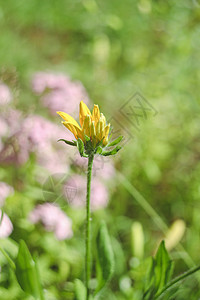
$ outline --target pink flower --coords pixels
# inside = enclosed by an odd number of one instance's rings
[[[70,218],[57,206],[53,204],[49,203],[44,203],[46,204],[39,205],[30,213],[29,218],[30,221],[35,224],[41,221],[47,231],[53,231],[55,235],[58,240],[70,239],[73,235],[72,226],[72,222]]]
[[[12,100],[12,95],[10,90],[7,85],[1,82],[0,83],[0,105],[4,105],[8,103]]]
[[[0,225],[0,238],[5,238],[9,236],[12,232],[13,231],[13,227],[12,223],[7,215],[4,212],[2,221]],[[1,219],[2,212],[0,209],[0,217]]]
[[[70,152],[66,149],[66,145],[62,142],[57,142],[58,139],[62,138],[67,139],[71,139],[70,133],[60,126],[53,123],[40,116],[36,115],[31,115],[26,117],[23,121],[19,121],[19,124],[16,124],[16,129],[18,125],[18,131],[10,130],[15,133],[10,136],[6,143],[1,146],[0,153],[0,161],[1,163],[22,165],[28,161],[30,153],[34,153],[36,157],[38,164],[46,169],[50,172],[56,173],[59,172],[66,172],[69,166],[69,158],[67,154]]]
[[[87,93],[81,82],[77,81],[71,81],[69,77],[64,74],[60,74],[45,72],[39,72],[35,74],[33,79],[32,84],[33,91],[40,95],[43,94],[41,101],[44,106],[48,108],[51,114],[55,115],[56,111],[66,111],[70,114],[73,114],[76,110],[81,100],[84,100],[85,104],[89,104],[88,98],[89,98]]]
[[[86,192],[86,181],[84,177],[80,175],[74,175],[65,183],[64,188],[64,194],[69,204],[74,207],[83,207],[85,206]],[[91,191],[91,210],[95,210],[106,207],[108,203],[108,198],[109,198],[107,189],[101,182],[101,181],[96,178],[92,178]]]
[[[0,138],[6,135],[8,131],[8,126],[6,122],[3,118],[2,119],[0,115]]]
[[[13,188],[6,183],[4,182],[0,182],[0,206],[3,206],[5,200],[8,196],[12,195],[14,191]]]
[[[0,115],[0,152],[3,147],[3,139],[2,139],[8,132],[8,127],[6,122]]]

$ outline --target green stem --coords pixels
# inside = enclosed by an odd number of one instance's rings
[[[177,283],[187,277],[200,270],[200,266],[198,266],[196,267],[191,269],[177,277],[170,282],[156,295],[155,299],[157,299],[170,288]]]
[[[85,263],[86,277],[86,281],[87,295],[86,300],[89,300],[89,296],[90,292],[89,288],[90,274],[91,255],[91,247],[90,243],[91,239],[90,232],[91,223],[90,210],[90,202],[91,184],[92,168],[94,156],[93,154],[89,156],[88,161],[87,183],[87,187],[86,206],[86,248]]]

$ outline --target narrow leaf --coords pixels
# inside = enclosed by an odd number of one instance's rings
[[[74,283],[75,285],[75,300],[86,300],[86,288],[84,284],[78,279],[76,279]]]
[[[164,241],[162,241],[158,249],[155,259],[156,263],[155,272],[155,278],[156,280],[155,285],[158,292],[170,281],[173,269],[173,265],[172,262],[169,257],[167,250],[166,250]]]
[[[98,298],[102,292],[103,289],[111,278],[113,274],[114,270],[114,256],[109,235],[107,229],[105,222],[102,222],[98,233],[96,242],[97,246],[97,270],[99,274],[98,275],[98,286],[96,291],[96,295],[95,299],[99,299]]]
[[[16,269],[14,261],[13,261],[4,249],[0,248],[1,253],[3,254],[10,266],[14,271]]]
[[[164,241],[162,241],[160,245],[156,254],[155,258],[152,258],[151,265],[147,274],[143,299],[148,300],[150,300],[160,293],[160,292],[164,287],[170,281],[173,269],[173,264],[169,257],[168,253],[165,247]]]
[[[39,280],[39,278],[36,266],[34,260],[33,260],[29,251],[24,241],[20,241],[18,254],[16,260],[16,275],[18,282],[22,289],[23,290],[27,293],[35,297],[35,299],[39,299],[44,300],[43,293]]]
[[[120,136],[107,145],[107,147],[115,146],[116,145],[121,142],[121,141],[123,138],[123,136]]]

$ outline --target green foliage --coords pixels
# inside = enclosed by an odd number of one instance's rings
[[[150,268],[147,275],[146,283],[146,287],[144,293],[144,298],[142,299],[148,300],[153,299],[167,284],[170,280],[172,275],[173,268],[173,264],[169,257],[169,256],[165,248],[165,245],[163,240],[160,245],[156,254],[155,258],[152,258]]]
[[[108,151],[104,151],[100,154],[104,156],[109,156],[114,155],[123,147],[120,146],[115,147],[113,150]]]
[[[86,288],[82,282],[83,281],[81,281],[78,279],[76,279],[74,283],[75,287],[75,298],[76,296],[75,300],[85,300],[86,298]]]
[[[43,300],[44,299],[43,294],[43,292],[39,278],[39,276],[36,264],[31,255],[24,241],[22,240],[21,240],[19,245],[19,249],[15,264],[16,266],[16,275],[18,282],[23,290],[27,293],[33,296],[37,299]]]
[[[107,145],[107,147],[111,147],[116,145],[120,143],[122,141],[123,137],[124,136],[120,136]]]
[[[102,221],[99,230],[96,241],[97,253],[97,262],[98,282],[98,286],[95,294],[95,299],[99,299],[101,296],[104,288],[111,278],[113,274],[114,270],[114,256],[112,247],[109,235],[107,229],[107,227],[104,221]]]
[[[107,298],[116,300],[141,300],[141,292],[144,288],[143,281],[147,269],[145,258],[155,251],[155,246],[175,220],[181,219],[189,226],[183,240],[174,248],[170,250],[170,254],[176,261],[175,274],[180,274],[188,268],[199,263],[199,253],[200,211],[199,200],[200,196],[199,125],[199,81],[200,17],[199,0],[178,2],[174,0],[159,1],[141,0],[110,1],[90,0],[79,1],[75,0],[47,1],[35,0],[1,1],[0,10],[0,23],[1,27],[0,44],[1,49],[0,60],[1,64],[0,79],[11,88],[14,98],[8,108],[17,108],[22,115],[39,114],[59,123],[56,117],[49,115],[46,107],[42,107],[39,99],[31,90],[30,83],[32,75],[37,71],[63,72],[74,80],[80,80],[86,88],[89,98],[100,107],[112,124],[128,141],[116,157],[107,157],[114,162],[118,172],[102,181],[109,190],[109,200],[107,208],[93,212],[92,225],[95,229],[102,218],[108,223],[110,236],[120,244],[121,252],[114,248],[117,259],[115,272]],[[85,215],[82,209],[75,209],[66,203],[61,190],[44,195],[43,183],[50,174],[37,163],[33,155],[24,166],[0,165],[0,180],[8,183],[16,189],[12,197],[7,198],[3,209],[10,218],[14,228],[11,239],[1,239],[0,246],[4,253],[0,253],[1,274],[0,279],[0,300],[26,300],[30,297],[25,294],[18,285],[8,261],[16,259],[17,245],[20,238],[25,240],[31,253],[37,251],[41,278],[50,300],[73,299],[75,277],[83,280],[83,263],[84,251],[83,232]],[[29,213],[38,204],[55,201],[58,197],[63,210],[73,221],[74,238],[64,242],[56,240],[53,233],[46,231],[41,224],[34,225],[29,222]],[[200,298],[200,278],[198,273],[189,280],[182,282],[175,295],[170,297],[180,300]],[[159,113],[155,116],[151,117],[151,112],[147,111],[146,119],[138,103],[130,103],[126,115],[127,119],[123,118],[120,109],[137,90]],[[134,221],[142,223],[144,231],[144,256],[136,255],[131,248],[131,227]],[[155,257],[151,267],[152,275],[148,285],[153,287],[164,282],[155,279]],[[123,174],[133,187],[129,186],[119,174]],[[66,147],[66,156],[72,151],[74,147]],[[4,118],[5,110],[0,108],[0,118]],[[73,165],[69,172],[77,172],[77,166]],[[131,107],[139,115],[136,119],[131,111]],[[44,152],[44,157],[48,160],[48,153]],[[5,140],[1,139],[0,148]],[[0,131],[9,130],[2,127]]]
[[[57,141],[62,141],[66,143],[67,145],[76,146],[77,146],[77,143],[73,141],[69,141],[64,139],[60,139]]]
[[[80,154],[82,158],[83,157],[87,157],[84,152],[85,151],[84,147],[84,143],[83,142],[79,137],[77,141],[77,146]]]

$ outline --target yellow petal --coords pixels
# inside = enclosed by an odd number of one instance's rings
[[[80,129],[81,129],[79,125],[74,118],[69,115],[68,114],[64,112],[58,111],[57,114],[58,114],[68,123],[70,123]]]
[[[95,123],[95,126],[98,122],[100,117],[100,111],[98,105],[94,105],[93,111],[92,114],[92,119]]]
[[[83,135],[81,129],[78,127],[77,127],[74,125],[65,121],[66,122],[62,122],[65,127],[71,131],[74,135],[76,139],[81,138],[83,141]]]
[[[106,119],[104,115],[102,114],[104,113],[101,113],[101,117],[103,122],[104,128],[106,125]]]
[[[94,146],[95,148],[96,144],[96,134],[95,123],[96,122],[92,121],[91,128],[91,135],[92,143]]]
[[[104,138],[107,138],[109,133],[110,128],[110,124],[109,124],[105,127],[104,132]]]
[[[84,120],[82,128],[82,130],[84,133],[85,134],[89,137],[90,137],[90,133],[91,121],[91,117],[88,115],[87,115]]]
[[[100,118],[97,124],[96,129],[96,134],[98,141],[101,141],[103,137],[104,129],[104,124],[102,119]]]
[[[81,128],[82,126],[86,116],[89,115],[91,116],[91,113],[89,109],[86,104],[82,101],[80,103],[80,110],[79,117]]]
[[[96,137],[96,134],[95,123],[96,122],[92,121],[91,128],[91,136],[92,138]]]
[[[104,135],[103,144],[104,146],[107,145],[108,141],[108,136],[110,129],[110,124],[109,124],[105,127],[104,131]]]

